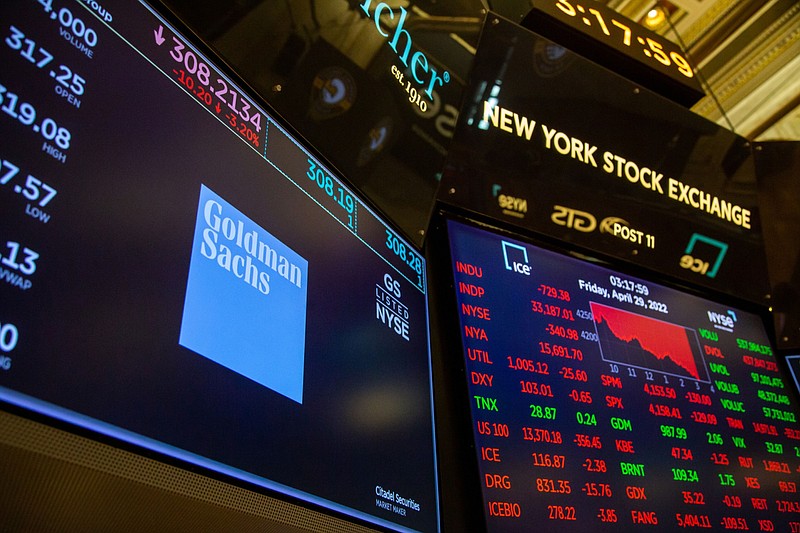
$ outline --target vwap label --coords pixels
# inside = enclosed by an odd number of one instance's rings
[[[308,264],[306,260],[208,188],[202,185],[195,228],[179,344],[297,402],[302,404]]]

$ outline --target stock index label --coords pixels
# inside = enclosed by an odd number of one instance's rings
[[[690,529],[800,532],[800,500],[797,489],[800,466],[800,429],[796,423],[797,403],[773,356],[761,318],[752,314],[451,221],[449,227],[455,284],[486,521],[490,531],[527,531],[534,522],[549,530],[583,531],[633,529],[670,531]]]

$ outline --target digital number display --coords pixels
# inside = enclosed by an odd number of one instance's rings
[[[609,10],[603,5],[592,0],[586,3],[591,7],[586,7],[580,3],[566,0],[557,0],[554,5],[563,15],[574,18],[588,28],[595,26],[608,38],[627,47],[631,47],[634,42],[641,46],[641,54],[648,59],[652,59],[667,67],[673,66],[678,73],[687,78],[692,78],[694,74],[689,63],[675,45],[668,41],[666,51],[664,40],[648,31],[646,35],[635,35],[636,30],[642,31],[640,26],[631,24],[623,17]],[[612,27],[617,35],[612,34]]]
[[[395,531],[435,531],[439,528],[425,272],[423,257],[247,91],[147,3],[132,0],[16,0],[0,6],[0,204],[0,400],[200,467]]]
[[[786,362],[789,368],[796,389],[800,394],[800,355],[792,354],[785,357]]]
[[[703,97],[704,93],[685,52],[671,40],[618,13],[601,2],[593,0],[535,0],[522,25],[602,65],[610,70],[688,107]]]
[[[449,220],[448,228],[472,422],[488,531],[528,531],[531,523],[563,531],[675,530],[686,528],[721,530],[796,531],[800,527],[798,485],[800,466],[800,430],[796,400],[774,357],[761,319],[756,315],[553,252],[492,232]]]

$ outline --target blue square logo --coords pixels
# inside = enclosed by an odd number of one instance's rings
[[[202,184],[195,228],[179,344],[301,404],[303,395],[304,356],[308,264],[306,260],[208,188]]]

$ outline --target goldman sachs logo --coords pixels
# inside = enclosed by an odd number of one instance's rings
[[[442,86],[450,81],[450,73],[445,70],[440,75],[430,63],[425,53],[419,50],[411,54],[412,44],[412,35],[404,28],[408,12],[402,5],[397,12],[386,2],[378,2],[374,7],[374,11],[370,12],[372,5],[372,0],[364,0],[359,6],[368,17],[374,20],[376,30],[382,36],[387,38],[389,45],[401,61],[410,71],[415,82],[425,87],[424,92],[429,99],[433,98],[433,90],[438,86]],[[384,15],[393,21],[397,19],[397,23],[393,30],[382,27],[380,18]]]

